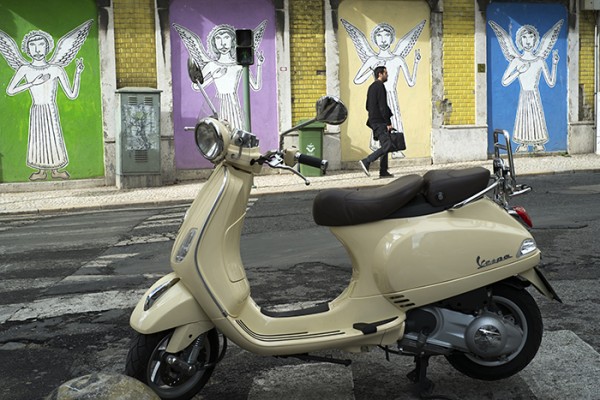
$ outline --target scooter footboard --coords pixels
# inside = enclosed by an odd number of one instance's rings
[[[213,328],[215,326],[196,300],[181,282],[175,273],[170,273],[157,281],[144,295],[135,308],[130,318],[130,324],[133,329],[142,334],[149,334],[164,331],[169,329],[183,327],[174,336],[181,334],[188,336],[192,333],[197,334],[192,339],[198,335]]]

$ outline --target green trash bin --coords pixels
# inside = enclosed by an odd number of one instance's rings
[[[323,155],[323,137],[325,124],[320,122],[314,122],[300,129],[299,134],[299,142],[300,152],[303,154],[315,157],[322,159]],[[320,176],[323,175],[322,169],[300,164],[300,173],[305,176]],[[308,120],[304,120],[299,122],[302,123]]]

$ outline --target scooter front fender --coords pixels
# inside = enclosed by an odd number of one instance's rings
[[[208,331],[214,327],[213,323],[192,295],[179,279],[175,273],[170,273],[160,279],[150,288],[146,292],[136,306],[130,317],[130,324],[133,329],[142,334],[149,334],[164,331],[169,329],[189,326],[183,330],[190,330],[198,334]]]

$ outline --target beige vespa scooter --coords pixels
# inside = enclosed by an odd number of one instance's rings
[[[216,167],[188,211],[174,244],[171,259],[172,272],[159,280],[147,291],[131,315],[130,324],[138,333],[128,355],[126,372],[149,385],[163,399],[190,399],[202,389],[225,351],[227,338],[249,352],[261,355],[297,357],[301,359],[345,363],[349,362],[311,355],[326,348],[360,352],[377,346],[389,353],[415,356],[416,369],[408,375],[423,392],[431,387],[425,375],[429,356],[443,354],[456,369],[471,377],[488,380],[504,379],[518,372],[532,360],[540,345],[543,327],[539,309],[526,288],[531,284],[548,298],[560,300],[538,269],[541,254],[524,223],[530,220],[523,209],[509,207],[507,199],[530,189],[516,184],[511,150],[507,132],[495,131],[496,142],[504,137],[504,145],[496,143],[493,180],[488,169],[479,167],[462,170],[434,170],[422,175],[405,175],[382,187],[358,189],[330,189],[321,191],[314,200],[313,216],[316,223],[327,226],[348,252],[353,266],[350,284],[337,298],[314,307],[278,313],[262,309],[253,299],[240,254],[241,233],[254,176],[265,166],[297,172],[290,167],[298,162],[325,168],[326,162],[289,150],[260,153],[257,138],[251,133],[233,129],[216,118],[200,119],[195,128],[196,143],[201,154]],[[340,100],[326,96],[317,102],[317,119],[332,124],[343,123],[347,112]],[[202,82],[197,70],[191,66],[192,80]],[[500,150],[507,151],[508,166],[500,156]]]

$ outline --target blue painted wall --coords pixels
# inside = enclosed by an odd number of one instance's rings
[[[567,150],[567,50],[568,16],[565,6],[555,4],[536,4],[520,3],[491,3],[487,9],[487,42],[488,116],[488,152],[493,153],[493,130],[497,128],[505,129],[511,134],[513,150],[521,152],[558,152]],[[543,37],[561,20],[563,21],[556,41],[543,61],[551,75],[553,62],[553,50],[557,50],[559,59],[556,68],[556,81],[554,87],[549,86],[542,71],[537,79],[540,99],[548,135],[547,142],[541,143],[541,139],[527,139],[525,145],[514,137],[516,116],[519,108],[519,99],[522,94],[522,83],[519,77],[506,86],[502,84],[503,76],[511,64],[502,50],[502,37],[493,30],[490,21],[494,22],[508,34],[513,45],[520,57],[524,52],[515,46],[517,30],[524,25],[533,25],[539,33],[538,47],[533,52],[538,53],[544,42]],[[534,119],[538,126],[542,121],[536,117],[527,116],[523,119],[530,122]],[[531,102],[534,97],[530,92],[529,101],[529,114],[536,114],[531,109]],[[542,147],[533,145],[537,141]],[[505,41],[505,48],[511,44]]]

